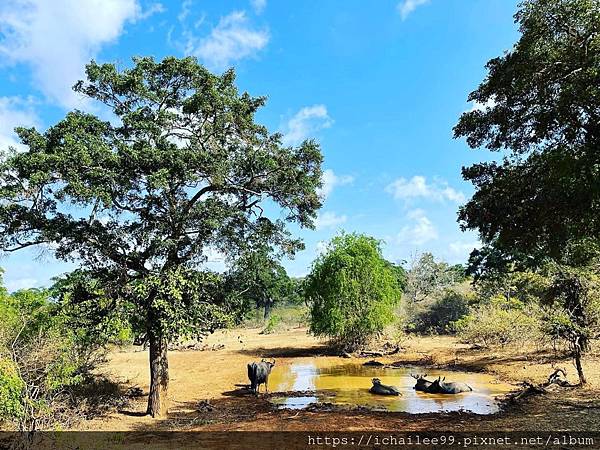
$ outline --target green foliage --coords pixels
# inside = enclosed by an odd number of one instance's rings
[[[112,111],[114,120],[108,121],[81,111],[70,112],[59,122],[44,132],[31,128],[16,129],[24,150],[3,152],[0,165],[0,250],[13,251],[39,244],[50,244],[56,258],[80,262],[81,268],[61,283],[61,303],[68,303],[69,317],[79,320],[86,339],[103,341],[125,322],[136,332],[143,330],[149,337],[150,346],[165,359],[168,341],[188,334],[199,334],[231,322],[231,308],[225,306],[214,275],[195,271],[215,248],[231,260],[265,246],[290,257],[304,245],[290,234],[288,222],[311,229],[321,202],[318,192],[322,177],[320,145],[309,139],[295,147],[282,145],[282,136],[255,122],[255,115],[266,99],[237,91],[233,69],[217,77],[193,59],[168,57],[159,62],[149,57],[134,59],[132,68],[119,70],[115,64],[90,63],[86,68],[87,80],[76,83],[75,91]],[[157,366],[166,387],[166,360]],[[153,372],[152,389],[158,385],[158,374]],[[150,413],[158,413],[155,401]]]
[[[436,300],[423,311],[419,312],[411,321],[413,331],[422,332],[447,333],[453,333],[455,330],[453,324],[469,314],[470,310],[469,305],[472,295],[467,295],[447,287]]]
[[[502,296],[507,301],[513,299],[526,304],[534,304],[539,302],[546,294],[550,285],[551,281],[547,274],[539,272],[524,271],[522,272],[500,272],[488,273],[478,278],[475,283],[475,289],[479,299],[484,303],[490,301],[493,297]]]
[[[468,96],[470,100],[491,106],[464,113],[454,130],[455,137],[465,137],[472,148],[485,147],[494,151],[504,149],[510,151],[503,161],[477,164],[463,170],[463,177],[475,185],[476,193],[460,211],[459,217],[463,227],[478,230],[484,243],[495,249],[495,254],[479,260],[479,264],[496,263],[503,259],[537,267],[549,257],[559,261],[571,240],[587,238],[597,241],[600,235],[600,191],[598,187],[598,159],[597,144],[600,138],[600,56],[600,11],[597,0],[525,0],[515,17],[522,35],[512,50],[487,62],[488,75],[478,88]]]
[[[0,423],[4,420],[9,420],[20,419],[24,414],[24,408],[21,400],[25,384],[19,375],[14,363],[9,359],[5,357],[0,357]]]
[[[307,326],[309,325],[309,310],[306,305],[303,304],[299,305],[294,304],[290,305],[279,305],[274,307],[271,314],[268,319],[265,320],[263,311],[257,310],[252,310],[247,316],[242,325],[246,328],[264,328],[269,321],[272,315],[276,315],[279,319],[276,331]]]
[[[80,384],[88,371],[93,367],[97,357],[102,355],[95,352],[96,348],[87,346],[88,342],[80,339],[81,334],[69,325],[69,321],[63,310],[51,300],[49,290],[29,289],[0,296],[0,310],[6,319],[0,322],[0,419],[20,430],[47,429],[61,423],[65,410],[64,404],[70,402],[69,389]]]
[[[382,257],[379,242],[373,238],[358,234],[342,234],[333,238],[329,244],[326,252],[319,256],[313,264],[311,273],[306,278],[305,294],[311,308],[310,331],[316,335],[324,335],[335,339],[346,349],[355,349],[365,344],[368,338],[379,332],[394,320],[394,308],[400,300],[401,294],[396,275]]]
[[[132,328],[126,325],[121,325],[116,331],[116,335],[109,341],[113,344],[118,346],[122,346],[131,345],[134,341],[134,334]]]
[[[414,303],[422,301],[435,295],[454,284],[465,280],[466,276],[463,267],[459,265],[451,266],[443,261],[436,261],[433,254],[426,252],[413,262],[410,269],[407,274],[405,285],[405,294],[409,301]]]
[[[540,315],[538,310],[534,307],[522,307],[517,308],[511,307],[499,297],[496,302],[481,305],[470,314],[461,318],[451,325],[456,331],[461,339],[465,342],[485,347],[498,346],[505,346],[511,344],[521,344],[539,341],[542,335]]]
[[[268,318],[271,310],[274,306],[285,302],[298,303],[297,297],[299,296],[297,283],[288,276],[284,268],[265,247],[257,251],[246,254],[237,260],[234,266],[226,276],[224,289],[229,297],[236,298],[244,304],[247,310],[253,305],[257,308],[264,308],[264,319]]]
[[[398,286],[401,291],[404,291],[406,288],[408,280],[408,275],[406,271],[402,266],[386,261],[386,264],[393,273],[397,282]]]
[[[562,265],[554,267],[552,273],[552,283],[543,301],[545,306],[544,310],[545,328],[548,334],[556,339],[560,339],[567,342],[574,354],[580,354],[589,350],[591,341],[600,333],[600,278],[597,264],[590,266],[574,268]]]
[[[281,323],[282,319],[279,315],[275,314],[271,314],[264,329],[261,332],[261,334],[273,334]]]
[[[494,151],[507,150],[503,160],[476,164],[463,170],[463,177],[475,185],[476,191],[470,201],[460,209],[459,220],[463,228],[478,230],[484,247],[470,256],[470,271],[476,275],[515,270],[542,269],[549,264],[575,268],[589,265],[589,250],[597,254],[600,243],[600,204],[598,144],[600,133],[600,8],[597,0],[524,0],[515,17],[522,35],[512,50],[487,62],[488,75],[476,90],[469,95],[469,100],[488,106],[464,113],[454,129],[454,137],[465,137],[472,148],[485,147]],[[559,317],[570,316],[569,331],[563,335],[570,343],[581,383],[586,383],[580,359],[594,333],[586,329],[594,325],[587,320],[588,292],[580,276],[573,273],[564,277],[565,269],[554,278],[551,291],[557,301],[552,303]]]

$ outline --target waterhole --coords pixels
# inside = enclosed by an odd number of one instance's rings
[[[412,413],[423,413],[464,410],[479,414],[491,414],[499,411],[499,397],[514,389],[511,385],[498,382],[493,376],[487,374],[427,369],[412,367],[390,368],[370,367],[355,363],[341,364],[337,362],[309,360],[276,367],[269,378],[269,387],[272,392],[289,392],[290,396],[274,396],[270,400],[280,408],[303,409],[312,404],[330,403],[342,407],[364,406],[374,410],[397,411]],[[473,388],[473,391],[454,395],[428,394],[414,390],[415,380],[410,374],[426,374],[431,381],[439,376],[446,377],[446,381],[464,382]],[[373,377],[379,378],[383,384],[395,386],[401,391],[401,396],[380,396],[369,393]],[[295,395],[291,393],[304,391],[315,391],[310,395]]]

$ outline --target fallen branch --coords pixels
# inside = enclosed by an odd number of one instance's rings
[[[515,402],[523,398],[533,395],[545,394],[549,392],[548,388],[553,386],[568,387],[572,387],[577,386],[570,383],[566,380],[566,371],[560,368],[556,368],[553,373],[549,375],[547,382],[537,385],[531,383],[526,381],[522,383],[523,389],[518,392],[513,394],[508,397],[511,402]]]

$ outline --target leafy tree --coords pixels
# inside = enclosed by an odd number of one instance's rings
[[[583,354],[590,350],[591,340],[600,335],[600,281],[598,260],[594,264],[582,267],[574,267],[562,264],[552,264],[552,283],[548,290],[543,302],[547,307],[545,311],[546,330],[552,337],[566,341],[573,355],[576,369],[581,383],[586,383],[586,379],[581,362]]]
[[[264,249],[262,249],[238,259],[233,269],[228,276],[228,285],[232,294],[236,294],[248,304],[253,304],[258,308],[264,308],[264,320],[268,319],[274,305],[290,298],[294,293],[294,284],[287,274],[285,268]]]
[[[306,279],[305,294],[311,308],[310,331],[316,335],[324,335],[334,338],[346,349],[353,350],[365,344],[368,338],[378,332],[394,320],[394,308],[401,298],[401,290],[395,273],[381,255],[380,242],[373,238],[359,234],[342,234],[333,238],[329,244],[326,252],[318,257],[313,264],[311,272]]]
[[[512,50],[487,62],[488,75],[478,88],[469,95],[469,100],[484,106],[462,115],[454,130],[455,137],[465,137],[472,148],[485,147],[493,151],[507,150],[501,162],[480,163],[463,169],[463,177],[475,185],[476,191],[471,200],[460,209],[459,216],[463,228],[477,229],[486,247],[472,255],[472,265],[479,265],[478,271],[499,270],[508,266],[537,269],[550,262],[576,268],[574,260],[565,256],[569,246],[579,246],[584,243],[596,246],[600,238],[600,186],[598,182],[600,162],[598,147],[600,139],[600,6],[597,0],[525,0],[514,17],[520,28],[521,37]],[[574,309],[585,316],[584,299],[574,300],[572,289],[558,281],[570,293],[563,295],[555,292],[559,299],[568,297],[572,300],[560,303],[564,309],[574,301],[580,306]],[[580,370],[580,382],[586,380]],[[585,323],[583,315],[576,322]],[[580,352],[575,352],[575,360],[579,358]]]
[[[407,274],[405,292],[412,303],[419,302],[459,281],[465,276],[459,273],[455,266],[450,266],[443,261],[437,262],[431,253],[426,252],[413,262],[411,267]]]
[[[547,294],[551,281],[548,275],[540,271],[536,272],[530,271],[505,271],[492,273],[488,276],[479,277],[474,284],[478,299],[482,302],[489,302],[490,299],[499,295],[503,296],[508,304],[513,298],[525,304],[531,304],[536,303]]]
[[[133,67],[119,72],[114,64],[90,63],[86,68],[87,80],[76,83],[75,91],[106,106],[116,117],[110,122],[76,110],[42,134],[33,128],[16,128],[25,152],[9,151],[0,168],[0,247],[9,253],[33,245],[48,244],[58,259],[78,261],[84,269],[72,279],[79,295],[90,304],[102,297],[102,309],[130,312],[148,332],[151,382],[147,413],[155,416],[165,412],[168,378],[167,342],[194,331],[215,326],[223,318],[209,291],[212,277],[193,270],[204,261],[211,248],[217,248],[231,259],[261,245],[270,245],[290,256],[304,245],[290,235],[285,221],[311,228],[320,202],[317,190],[321,183],[322,156],[318,144],[309,139],[296,147],[282,146],[280,134],[271,134],[254,120],[255,113],[265,102],[265,98],[237,92],[233,69],[220,76],[213,75],[192,58],[166,58],[160,62],[147,58],[135,58]],[[266,201],[270,211],[284,210],[283,219],[271,219],[264,213]]]

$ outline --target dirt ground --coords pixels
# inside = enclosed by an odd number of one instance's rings
[[[600,406],[600,359],[593,356],[587,359],[584,366],[589,382],[585,388],[561,388],[555,392],[531,397],[506,406],[501,412],[490,415],[478,415],[464,412],[417,414],[372,411],[361,408],[342,410],[334,408],[318,408],[296,411],[275,409],[263,395],[257,399],[248,395],[244,386],[248,384],[246,363],[261,358],[276,358],[278,366],[302,357],[335,358],[341,363],[352,361],[329,355],[325,343],[307,334],[306,329],[298,328],[269,335],[259,335],[259,329],[239,329],[216,332],[206,340],[207,349],[200,351],[173,351],[169,352],[170,380],[170,406],[168,415],[155,419],[145,416],[146,397],[133,399],[128,407],[82,423],[79,430],[113,430],[157,431],[164,430],[206,431],[278,431],[287,430],[335,431],[386,430],[421,431],[434,429],[438,431],[527,431],[534,430],[579,431],[600,430],[600,415],[596,414]],[[399,362],[427,367],[486,372],[493,374],[500,380],[517,384],[525,380],[535,383],[544,382],[555,367],[566,367],[569,381],[576,383],[575,371],[569,359],[562,359],[551,352],[526,351],[522,349],[488,350],[472,349],[451,337],[414,337],[404,342],[402,351],[386,358],[377,358],[383,362]],[[103,372],[126,387],[137,386],[147,395],[148,389],[148,352],[133,350],[113,352]],[[211,406],[201,405],[206,400]]]

